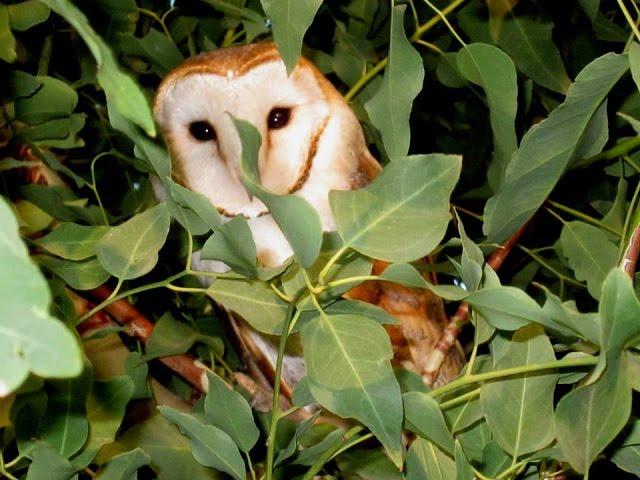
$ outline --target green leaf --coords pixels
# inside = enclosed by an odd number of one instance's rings
[[[287,309],[287,305],[270,287],[268,283],[257,281],[218,278],[207,290],[208,295],[226,308],[239,314],[256,329],[266,334],[278,335],[282,334],[282,327]]]
[[[150,136],[155,136],[156,131],[149,102],[137,82],[130,76],[121,70],[112,51],[90,25],[85,15],[68,0],[39,0],[67,20],[84,40],[97,63],[97,80],[104,90],[109,102],[113,104],[119,113],[142,128]]]
[[[620,442],[617,442],[616,448],[611,452],[611,459],[619,468],[640,477],[640,422],[637,418],[633,418],[629,431],[625,434]]]
[[[159,76],[163,77],[185,60],[182,54],[171,38],[159,31],[151,28],[146,35],[141,38],[137,37],[131,33],[126,33],[120,37],[120,43],[123,53],[149,59],[152,64],[154,70]]]
[[[371,120],[380,132],[388,155],[393,160],[406,155],[409,149],[410,139],[409,119],[414,99],[422,89],[424,74],[423,62],[420,54],[416,51],[407,38],[404,31],[404,21],[405,5],[393,6],[391,13],[391,26],[388,65],[377,93],[364,105]]]
[[[407,455],[405,480],[451,480],[456,478],[456,465],[453,459],[448,456],[434,444],[424,439],[419,437],[412,444]]]
[[[556,373],[546,374],[535,373],[521,375],[482,384],[480,402],[486,419],[499,445],[513,456],[515,460],[525,454],[540,450],[553,440],[553,397],[557,377]],[[555,355],[550,341],[539,326],[531,325],[517,330],[505,353],[493,364],[496,370],[508,369],[521,366],[555,361]]]
[[[517,148],[517,139],[515,129],[515,119],[517,111],[517,100],[518,94],[516,70],[510,57],[494,46],[476,43],[461,49],[456,56],[457,66],[461,74],[465,76],[468,80],[482,87],[487,98],[493,135],[493,144],[494,148],[493,161],[488,172],[488,178],[493,190],[498,191],[503,181],[505,172],[512,155]]]
[[[138,469],[150,463],[151,459],[142,449],[137,448],[128,452],[114,456],[99,472],[96,478],[100,480],[134,480],[137,478],[135,475]]]
[[[594,383],[575,389],[561,399],[556,410],[556,433],[559,445],[564,456],[575,470],[581,473],[586,473],[591,464],[600,453],[617,435],[626,423],[631,412],[631,390],[626,369],[626,359],[623,358],[617,368],[607,367],[603,375]]]
[[[284,60],[288,73],[291,73],[296,65],[301,53],[303,38],[323,0],[261,0],[261,4],[266,14],[272,22],[273,34],[276,45]]]
[[[370,257],[393,262],[413,261],[426,255],[441,241],[451,217],[449,211],[449,198],[460,174],[461,162],[460,156],[437,154],[410,157],[390,163],[371,184],[364,188],[352,191],[330,191],[330,202],[344,246],[352,248]]]
[[[383,327],[369,319],[350,314],[328,315],[324,314],[307,323],[301,332],[309,385],[312,395],[321,405],[337,415],[355,418],[367,426],[382,443],[396,465],[401,465],[402,445],[400,440],[402,417],[402,401],[400,391],[389,362],[393,355],[389,339]],[[327,359],[331,359],[331,368],[326,368]],[[367,332],[366,336],[361,335],[363,331]]]
[[[45,279],[29,258],[28,253],[18,234],[18,225],[11,209],[4,199],[0,199],[0,266],[0,352],[0,397],[4,397],[19,387],[27,378],[30,372],[45,378],[66,378],[78,376],[82,370],[82,354],[75,337],[61,322],[48,314],[51,298]]]
[[[454,438],[447,425],[439,405],[434,398],[424,393],[416,392],[408,392],[403,395],[403,402],[405,414],[405,421],[407,428],[435,444],[449,455],[453,455],[454,451]]]
[[[637,42],[633,42],[630,47],[628,51],[630,68],[632,77],[638,89],[640,90],[640,46]]]
[[[455,456],[454,454],[456,469],[456,480],[472,480],[475,478],[473,470],[459,442],[456,442],[455,445]]]
[[[89,424],[89,436],[82,452],[73,460],[74,464],[84,467],[90,464],[101,447],[113,441],[124,417],[126,407],[133,394],[134,384],[128,376],[123,376],[104,381],[94,381],[86,403],[86,417]]]
[[[466,297],[466,301],[488,321],[494,327],[504,330],[515,330],[532,322],[540,323],[544,325],[547,320],[540,306],[522,290],[514,287],[501,286],[485,288],[473,293]]]
[[[0,5],[0,59],[1,59],[8,63],[12,63],[17,59],[16,46],[16,40],[11,31],[10,26],[10,20],[8,8],[6,5]]]
[[[207,372],[208,385],[209,389],[204,403],[205,413],[208,421],[228,434],[241,450],[248,453],[258,440],[260,433],[255,424],[250,406],[243,396],[228,387],[224,381],[212,372]]]
[[[167,205],[163,203],[135,216],[123,223],[109,230],[98,243],[96,250],[98,259],[102,265],[108,272],[122,280],[127,280],[139,277],[151,271],[158,261],[158,253],[164,244],[169,230],[170,220]]]
[[[569,265],[575,272],[576,279],[587,282],[588,290],[592,297],[599,300],[602,290],[602,285],[607,274],[617,264],[618,246],[611,240],[611,235],[598,227],[579,221],[573,221],[564,224],[560,238],[563,254],[567,257]]]
[[[109,229],[109,227],[101,226],[85,226],[68,222],[60,224],[57,228],[47,235],[35,241],[37,244],[49,252],[66,259],[73,260],[84,260],[96,254],[96,246],[99,241]]]
[[[311,428],[319,415],[319,411],[313,415],[297,425],[294,433],[287,444],[279,452],[274,462],[274,466],[277,466],[294,455],[298,449],[301,439]]]
[[[86,416],[85,403],[92,379],[92,372],[88,367],[81,376],[72,380],[63,380],[51,382],[48,389],[48,400],[47,409],[39,430],[39,437],[46,442],[58,453],[64,457],[68,458],[79,451],[87,440],[89,432],[89,424]]]
[[[513,16],[503,21],[497,41],[499,46],[505,50],[519,69],[532,80],[542,86],[558,93],[566,93],[571,83],[565,69],[558,49],[553,42],[552,31],[554,26],[552,22],[541,22],[526,16]]]
[[[304,198],[292,194],[284,195],[276,195],[263,188],[260,184],[258,169],[258,162],[261,139],[258,130],[248,122],[234,118],[233,120],[242,142],[242,158],[241,165],[243,177],[243,182],[248,191],[260,199],[265,205],[290,244],[296,257],[303,267],[307,268],[313,265],[320,252],[322,241],[322,227],[318,213]]]
[[[426,289],[444,299],[456,301],[461,299],[468,295],[466,291],[458,287],[451,285],[437,285],[427,281],[411,264],[401,264],[395,263],[388,266],[380,275],[381,279],[411,287]]]
[[[505,240],[530,218],[547,197],[563,173],[574,153],[592,117],[610,90],[628,68],[626,56],[611,54],[607,54],[596,59],[584,68],[568,91],[565,101],[544,120],[528,131],[508,167],[502,189],[488,201],[485,211],[485,219],[484,230],[491,240],[498,242]]]
[[[217,472],[196,462],[191,452],[189,440],[180,434],[178,430],[162,416],[158,414],[142,422],[135,425],[118,438],[118,444],[129,450],[140,447],[151,457],[151,466],[158,473],[159,480],[171,480],[181,478],[211,480],[219,480],[220,476]]]
[[[182,354],[186,352],[193,346],[196,341],[200,341],[209,345],[217,351],[222,351],[224,347],[221,340],[201,334],[195,330],[188,324],[175,320],[169,311],[157,321],[147,345],[146,353],[141,360],[148,361],[154,358],[170,356]]]
[[[44,22],[49,18],[50,10],[47,6],[42,4],[39,0],[27,0],[25,1],[7,6],[11,25],[11,29],[19,31],[25,31],[36,25]]]
[[[69,461],[49,446],[43,443],[38,443],[36,447],[29,453],[32,460],[26,478],[28,480],[48,480],[52,479],[61,480],[65,480],[72,477],[75,471]]]
[[[166,406],[161,406],[157,408],[163,416],[178,426],[183,434],[189,437],[191,441],[191,448],[193,456],[200,464],[214,468],[230,475],[237,480],[245,480],[245,466],[238,449],[231,438],[223,431],[211,425],[205,425],[195,417]]]
[[[635,293],[632,280],[625,272],[618,268],[613,268],[606,278],[603,287],[603,292],[599,308],[601,323],[601,338],[600,342],[607,364],[615,365],[618,359],[622,356],[624,351],[637,341],[640,334],[640,324],[637,320],[640,316],[640,302]]]
[[[61,278],[70,286],[75,289],[82,290],[89,290],[97,287],[103,284],[109,279],[110,275],[101,265],[97,258],[93,258],[83,261],[71,261],[43,255],[38,255],[33,258],[43,267]]]
[[[33,95],[22,97],[16,100],[15,105],[15,114],[17,118],[31,125],[35,125],[52,119],[69,116],[76,108],[78,101],[78,96],[75,90],[68,84],[63,81],[56,78],[45,76],[36,76],[33,80],[42,85]],[[21,76],[27,75],[23,73]]]

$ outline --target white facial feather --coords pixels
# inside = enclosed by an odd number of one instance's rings
[[[156,118],[169,145],[177,178],[188,187],[205,195],[221,211],[232,215],[241,214],[247,217],[256,245],[260,262],[266,266],[280,266],[292,253],[290,246],[263,204],[248,194],[241,183],[239,166],[241,147],[239,137],[229,115],[252,123],[261,134],[262,142],[259,159],[259,167],[262,185],[269,190],[281,194],[292,193],[302,196],[318,211],[325,231],[335,230],[335,223],[329,206],[328,191],[350,189],[362,183],[363,169],[377,172],[377,165],[368,152],[359,123],[348,106],[327,82],[320,84],[317,74],[309,64],[299,65],[288,78],[282,59],[276,58],[265,62],[240,75],[230,69],[225,76],[207,72],[192,72],[173,79],[156,100]],[[190,124],[205,121],[215,128],[216,140],[198,141],[190,132]],[[288,123],[280,129],[268,129],[268,114],[275,108],[288,108],[291,112]]]

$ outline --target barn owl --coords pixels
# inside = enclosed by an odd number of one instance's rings
[[[224,48],[189,59],[169,74],[161,83],[154,102],[154,114],[170,150],[174,179],[186,187],[205,195],[221,214],[229,218],[238,215],[246,216],[255,243],[259,262],[270,267],[281,265],[292,253],[292,249],[262,202],[248,193],[242,183],[240,169],[242,145],[231,117],[248,121],[257,128],[262,138],[258,162],[261,184],[273,193],[300,195],[318,211],[324,231],[335,231],[335,223],[327,197],[331,190],[349,190],[367,185],[381,169],[369,151],[359,122],[342,96],[311,62],[302,57],[290,76],[275,45],[271,43],[260,43],[247,46]],[[369,284],[351,297],[378,304],[402,321],[400,327],[390,327],[398,362],[418,373],[436,344],[447,321],[441,299],[426,291],[386,284]],[[267,363],[274,365],[276,350],[255,331],[236,331],[253,355],[265,354]],[[441,376],[443,381],[457,374],[465,358],[458,350],[447,358]],[[286,356],[283,377],[293,383],[303,374],[304,368],[296,358]],[[197,267],[211,269],[220,267],[200,263]]]
[[[159,88],[154,105],[155,116],[168,145],[173,163],[173,177],[182,185],[205,195],[223,216],[230,217],[243,214],[247,219],[256,245],[258,260],[262,265],[270,267],[281,265],[292,253],[291,247],[262,202],[248,193],[242,184],[240,170],[241,143],[231,117],[251,122],[263,137],[258,159],[261,184],[273,193],[300,195],[318,211],[324,231],[335,231],[335,224],[328,200],[328,191],[353,189],[367,184],[379,172],[379,165],[369,152],[359,122],[341,95],[312,63],[302,58],[289,77],[276,47],[271,42],[221,49],[200,55],[185,62],[166,77]]]

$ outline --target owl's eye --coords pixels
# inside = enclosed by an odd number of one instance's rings
[[[284,107],[274,107],[269,113],[267,123],[269,129],[279,129],[285,127],[288,123],[290,119],[291,113],[291,109]]]
[[[192,136],[197,140],[203,142],[214,140],[217,138],[216,132],[213,126],[209,122],[205,121],[198,121],[192,122],[189,126],[189,131]]]

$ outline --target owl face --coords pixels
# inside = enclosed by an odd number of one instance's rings
[[[272,44],[257,44],[218,50],[189,60],[170,73],[160,86],[154,106],[155,116],[169,147],[175,179],[188,188],[204,194],[226,218],[241,214],[247,218],[254,237],[260,262],[267,266],[278,266],[291,254],[291,249],[263,203],[248,193],[242,184],[240,172],[241,143],[231,117],[249,121],[257,128],[262,138],[258,164],[261,183],[267,189],[278,194],[293,194],[303,196],[318,211],[324,230],[336,229],[328,201],[328,191],[355,188],[368,182],[378,172],[378,165],[368,152],[359,123],[340,95],[312,64],[302,59],[289,77],[280,55]]]

